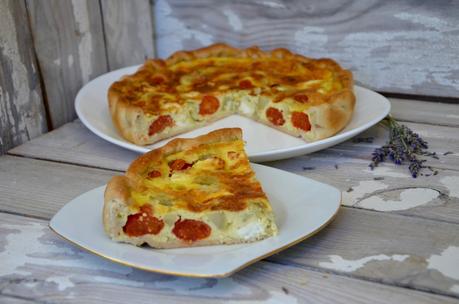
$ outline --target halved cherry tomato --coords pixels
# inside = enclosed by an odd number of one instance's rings
[[[202,99],[201,104],[200,102],[199,114],[202,115],[209,115],[214,113],[218,110],[219,106],[219,101],[216,97],[208,95],[205,95]]]
[[[154,121],[152,123],[149,128],[149,136],[150,136],[164,130],[167,127],[172,127],[174,124],[174,122],[170,115],[161,115]]]
[[[153,216],[152,209],[150,205],[144,205],[140,208],[140,212],[135,214],[129,215],[126,223],[123,230],[127,235],[136,237],[137,236],[141,236],[147,234],[152,234],[156,235],[161,231],[164,226],[164,222],[161,220]]]
[[[293,112],[292,115],[291,120],[294,127],[301,129],[305,131],[309,131],[311,128],[311,126],[309,120],[308,115],[302,112]]]
[[[174,227],[172,231],[176,237],[184,241],[191,242],[207,238],[211,233],[211,227],[205,223],[201,221],[189,219],[182,220],[180,219],[175,222]]]
[[[192,165],[192,164],[186,162],[185,160],[181,159],[177,159],[168,163],[168,164],[172,171],[176,171],[185,170],[193,166]]]
[[[251,81],[249,80],[243,80],[239,82],[239,88],[242,89],[252,89],[254,87]]]
[[[154,178],[159,177],[162,175],[160,171],[156,170],[151,170],[153,171],[149,172],[147,176],[150,178]]]
[[[309,100],[308,96],[304,94],[297,94],[292,98],[297,101],[301,103],[307,103]]]
[[[271,107],[267,109],[266,114],[267,117],[270,122],[277,126],[283,125],[285,122],[281,111],[275,108]]]

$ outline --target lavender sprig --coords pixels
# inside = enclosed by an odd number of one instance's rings
[[[409,161],[409,166],[408,168],[413,178],[416,178],[420,173],[423,168],[431,168],[424,165],[425,159],[418,158],[421,156],[430,156],[439,159],[435,152],[432,153],[427,151],[428,145],[426,141],[422,139],[419,135],[406,126],[399,123],[389,115],[382,122],[388,126],[389,130],[389,141],[381,147],[374,150],[372,154],[372,161],[368,166],[373,170],[380,163],[389,159],[397,165],[401,165]]]

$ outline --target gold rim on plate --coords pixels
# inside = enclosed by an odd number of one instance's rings
[[[237,272],[253,264],[258,261],[280,252],[305,240],[311,237],[319,232],[323,229],[335,219],[341,207],[342,195],[340,191],[340,203],[334,214],[325,222],[315,230],[306,235],[287,244],[255,258],[232,270],[228,272],[221,274],[212,275],[206,274],[194,274],[179,272],[159,270],[157,269],[139,266],[138,265],[129,263],[122,260],[111,257],[100,253],[91,249],[85,247],[69,239],[61,234],[51,227],[50,222],[48,226],[51,230],[59,236],[77,247],[100,257],[104,258],[121,265],[130,267],[146,271],[151,272],[162,274],[178,276],[182,277],[203,278],[224,278],[228,277]]]

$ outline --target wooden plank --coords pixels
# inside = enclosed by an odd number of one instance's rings
[[[0,156],[11,148],[29,140],[47,131],[46,117],[38,73],[33,51],[32,39],[28,25],[26,9],[23,1],[8,0],[0,2],[0,109]]]
[[[433,151],[439,151],[440,160],[430,159],[429,163],[442,170],[436,175],[425,169],[424,173],[432,176],[421,176],[416,179],[410,177],[407,166],[399,167],[389,164],[383,164],[372,172],[368,167],[372,149],[384,142],[381,133],[385,131],[378,126],[359,136],[365,137],[376,136],[375,143],[355,143],[351,140],[326,150],[303,156],[265,164],[284,170],[309,177],[335,186],[343,192],[343,204],[347,206],[402,214],[459,223],[459,158],[457,153],[442,155],[446,150],[459,151],[458,128],[442,127],[418,124],[409,124],[416,132],[423,128],[420,133],[428,140]],[[113,145],[92,134],[79,121],[75,121],[10,151],[10,154],[115,170],[124,171],[138,154]],[[445,168],[457,168],[453,170]]]
[[[111,176],[115,175],[115,172],[62,164],[45,161],[40,161],[22,158],[8,156],[4,156],[0,158],[0,191],[1,195],[0,202],[0,211],[22,214],[43,218],[49,218],[66,203],[80,194],[107,183]]]
[[[292,159],[267,163],[268,165],[332,185],[342,191],[342,204],[346,206],[383,212],[400,214],[444,221],[455,223],[459,223],[459,172],[451,170],[439,170],[437,176],[428,170],[422,171],[431,176],[420,176],[415,179],[411,177],[407,167],[400,168],[392,164],[384,164],[372,171],[368,166],[368,160],[357,159],[342,156],[337,153],[323,152]]]
[[[456,152],[459,151],[459,128],[406,122],[400,122],[419,134],[422,138],[428,142],[429,151],[438,153],[438,159],[434,158],[428,157],[428,163],[434,167],[444,169],[459,170],[459,154]],[[389,137],[388,130],[382,126],[375,126],[357,136],[353,139],[320,152],[327,154],[337,154],[342,157],[358,158],[369,161],[371,154],[375,148],[380,147],[386,143]],[[370,143],[357,143],[359,139],[369,138],[374,141]]]
[[[81,121],[77,120],[61,128],[48,133],[36,139],[9,151],[9,154],[82,164],[96,167],[123,171],[138,154],[118,147],[105,141],[94,135],[82,125]],[[459,133],[456,127],[437,126],[424,124],[402,122],[419,134],[429,143],[430,150],[436,152],[440,159],[429,159],[429,164],[437,168],[459,170],[459,154],[454,151],[459,151]],[[373,137],[373,143],[357,143],[350,140],[326,150],[315,153],[314,156],[336,157],[357,158],[368,162],[371,157],[371,153],[375,148],[384,144],[387,139],[387,130],[380,126],[376,126],[361,134],[356,137]]]
[[[459,296],[459,277],[457,277],[459,263],[455,260],[459,253],[459,225],[394,214],[373,212],[351,208],[343,208],[335,222],[310,241],[306,241],[285,253],[278,254],[272,260],[281,264],[291,263],[374,281],[383,282],[387,284],[434,291],[442,294]],[[1,188],[0,211],[44,218],[50,218],[69,200],[77,195],[106,182],[115,172],[8,156],[3,156],[0,160],[0,182]]]
[[[240,47],[255,45],[268,49],[284,47],[311,57],[328,57],[335,58],[344,66],[355,72],[355,79],[365,86],[379,91],[423,95],[453,97],[459,97],[459,62],[456,57],[459,50],[459,37],[457,33],[459,26],[459,3],[426,1],[422,3],[406,1],[392,1],[352,2],[344,4],[339,2],[270,0],[266,1],[217,1],[207,0],[187,2],[176,0],[161,0],[156,2],[155,11],[156,30],[158,56],[165,57],[180,49],[194,49],[220,40]]]
[[[342,208],[336,220],[320,234],[274,257],[273,260],[283,263],[288,262],[309,267],[318,267],[328,269],[333,272],[340,273],[385,283],[396,281],[397,286],[404,286],[432,292],[438,292],[458,296],[459,270],[459,264],[457,260],[459,252],[459,226],[439,222],[396,215],[382,214],[366,211],[347,208]]]
[[[455,104],[450,104],[435,102],[422,101],[406,99],[390,98],[392,107],[391,108],[391,114],[397,119],[403,121],[432,124],[437,125],[452,126],[459,127],[459,106]]]
[[[25,299],[19,296],[18,297],[14,297],[2,295],[0,295],[0,303],[7,304],[24,304],[39,303],[33,300]]]
[[[25,295],[41,302],[75,303],[75,299],[82,303],[121,303],[127,299],[134,303],[151,303],[152,298],[157,303],[181,303],[185,301],[193,303],[250,303],[254,302],[281,303],[303,303],[307,302],[320,303],[405,303],[409,302],[424,303],[459,303],[456,299],[395,287],[294,267],[264,262],[259,262],[229,278],[221,279],[189,279],[144,272],[116,264],[80,250],[59,238],[48,229],[46,222],[12,215],[0,214],[0,256],[3,262],[0,266],[0,285],[4,294],[13,295]]]
[[[50,1],[34,1],[28,0],[27,2],[36,53],[40,66],[45,86],[52,128],[56,128],[76,118],[74,107],[74,99],[79,89],[91,79],[107,71],[107,64],[102,26],[100,7],[98,1],[79,0],[65,1],[54,0]]]
[[[154,30],[152,20],[153,9],[149,0],[137,0],[133,1],[113,0],[101,0],[102,14],[104,29],[109,70],[112,70],[124,67],[143,63],[146,58],[154,57]]]
[[[141,154],[116,146],[91,133],[78,119],[73,122],[69,123],[42,136],[37,140],[22,145],[9,151],[10,155],[16,155],[49,160],[77,164],[99,168],[123,171],[127,170],[128,164]]]

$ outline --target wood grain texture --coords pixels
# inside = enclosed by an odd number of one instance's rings
[[[0,295],[0,303],[7,304],[26,304],[39,303],[34,300],[30,299],[32,300],[24,299],[23,297],[19,296],[10,296]]]
[[[46,161],[39,161],[30,159],[7,156],[0,157],[0,191],[1,195],[0,202],[0,211],[3,211],[43,218],[49,218],[67,202],[81,194],[96,187],[107,183],[110,178],[117,173],[110,171],[105,171],[77,166],[60,164]]]
[[[390,98],[391,102],[391,115],[398,120],[405,121],[438,125],[459,127],[459,105],[455,104],[450,104],[435,102],[412,100],[408,99]]]
[[[10,151],[11,154],[77,163],[102,168],[120,170],[125,170],[129,164],[138,154],[117,147],[92,134],[77,120],[59,129],[51,132],[31,142],[15,148]],[[439,153],[440,160],[430,159],[429,163],[437,168],[459,170],[459,155],[454,151],[459,151],[459,133],[455,125],[456,105],[413,101],[402,101],[409,103],[409,106],[394,105],[393,116],[397,119],[406,119],[412,121],[424,121],[429,124],[410,122],[403,122],[429,142],[430,150]],[[388,135],[386,130],[381,127],[374,127],[356,137],[374,137],[374,143],[355,143],[351,140],[317,153],[313,155],[323,155],[327,157],[340,156],[369,160],[372,150],[386,141]],[[442,123],[453,127],[432,125]],[[454,152],[444,157],[441,155],[448,152]]]
[[[114,0],[101,0],[102,14],[105,36],[108,65],[110,70],[143,63],[145,59],[154,57],[154,31],[152,19],[153,10],[151,5],[150,0],[136,0],[132,1]]]
[[[456,299],[396,287],[388,286],[331,274],[322,273],[300,268],[264,262],[259,262],[229,278],[221,279],[189,279],[144,272],[116,264],[80,250],[59,238],[49,230],[45,221],[30,219],[12,215],[0,214],[0,256],[4,263],[0,263],[0,294],[32,299],[42,303],[125,303],[127,298],[132,303],[176,303],[188,302],[193,303],[364,303],[458,303]]]
[[[28,25],[26,9],[23,1],[8,0],[0,2],[0,155],[13,147],[29,140],[47,131],[46,117],[38,74],[33,52],[32,38]]]
[[[415,2],[407,0],[401,1],[346,1],[342,2],[269,0],[249,1],[219,1],[205,0],[186,2],[178,0],[158,0],[155,7],[158,55],[163,58],[180,49],[193,49],[218,41],[226,42],[239,47],[257,45],[267,49],[285,47],[302,54],[313,57],[331,57],[336,59],[344,66],[354,71],[357,82],[378,91],[436,96],[459,97],[459,37],[457,33],[459,29],[459,3],[452,1],[433,1]]]
[[[440,170],[436,176],[429,171],[424,171],[431,176],[421,176],[415,179],[411,177],[406,166],[402,169],[394,165],[384,164],[372,171],[368,167],[368,161],[339,156],[338,153],[315,154],[282,161],[267,163],[268,165],[332,185],[342,191],[342,204],[356,208],[407,215],[450,222],[459,224],[459,172],[454,170]]]
[[[49,160],[69,163],[111,170],[125,171],[130,163],[141,154],[114,145],[91,133],[78,119],[73,122],[69,123],[42,136],[38,139],[24,144],[9,151],[10,155],[15,155]]]
[[[459,291],[457,287],[459,283],[459,264],[457,260],[459,249],[459,225],[438,222],[391,214],[384,214],[347,208],[342,208],[335,221],[318,235],[269,259],[283,263],[288,262],[309,267],[316,267],[328,269],[335,273],[347,274],[364,279],[445,294],[459,296]]]
[[[41,1],[28,0],[27,5],[30,17],[35,48],[45,86],[49,111],[52,127],[56,128],[76,118],[74,107],[74,99],[79,89],[91,79],[107,71],[107,65],[99,1],[81,0],[61,1],[57,0]]]
[[[459,263],[455,263],[455,253],[459,253],[459,225],[394,214],[373,212],[352,208],[342,208],[335,222],[324,230],[314,238],[301,243],[285,253],[280,253],[270,260],[283,264],[301,265],[335,273],[349,275],[368,280],[373,280],[387,284],[425,290],[431,290],[441,294],[459,296],[459,292],[455,287],[459,282],[459,278],[454,274],[459,272]],[[0,182],[2,195],[0,199],[0,211],[48,219],[52,217],[65,203],[79,194],[105,183],[115,172],[110,171],[8,156],[3,156],[0,160]],[[451,270],[452,274],[437,264],[439,260]],[[449,250],[454,254],[451,258]]]
[[[407,166],[400,167],[384,163],[373,171],[368,168],[372,151],[376,146],[384,143],[387,132],[381,127],[374,127],[358,137],[375,137],[374,143],[356,143],[351,140],[325,150],[312,154],[265,164],[333,185],[343,192],[343,205],[359,208],[396,213],[445,221],[459,223],[459,143],[459,133],[456,128],[411,123],[410,126],[428,140],[432,150],[439,152],[439,160],[430,159],[429,164],[440,170],[437,175],[426,169],[423,173],[431,176],[421,176],[414,180],[410,175]],[[78,121],[76,121],[9,151],[10,154],[114,170],[125,171],[129,165],[139,154],[113,145],[92,134]],[[445,151],[457,151],[451,154],[442,155]]]

